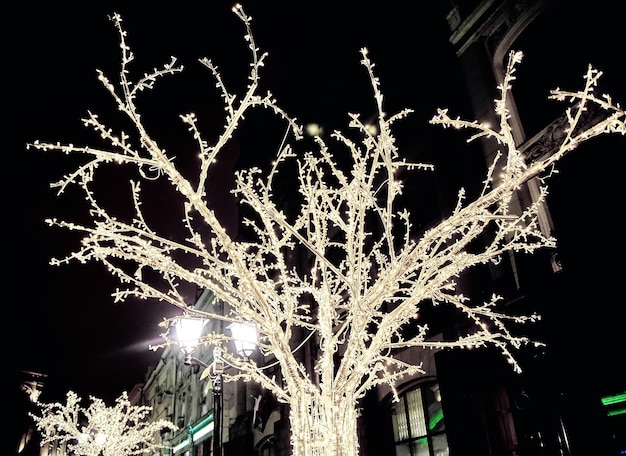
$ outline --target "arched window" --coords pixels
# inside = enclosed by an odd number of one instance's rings
[[[438,383],[433,381],[426,383],[422,383],[415,387],[402,393],[399,397],[399,402],[392,404],[391,410],[396,456],[448,456],[449,452],[441,403],[441,397]]]

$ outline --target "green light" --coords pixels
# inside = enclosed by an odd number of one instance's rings
[[[173,452],[175,453],[187,446],[190,442],[190,440],[191,439],[187,438],[186,439],[182,441],[178,444],[173,447]]]
[[[210,414],[205,418],[195,425],[195,426],[191,427],[190,432],[192,435],[197,433],[200,430],[212,422],[213,422],[213,414]]]
[[[626,402],[626,392],[625,392],[617,394],[603,397],[601,400],[604,406],[606,406],[613,405],[621,403]]]
[[[621,408],[623,409],[619,409],[611,410],[607,411],[607,415],[610,416],[614,416],[626,414],[626,408]]]
[[[429,429],[432,431],[435,427],[443,417],[443,410],[439,409],[431,418],[429,422]]]

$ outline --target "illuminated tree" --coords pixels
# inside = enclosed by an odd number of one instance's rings
[[[174,424],[165,420],[149,421],[151,406],[135,406],[130,403],[126,392],[117,398],[114,406],[109,407],[100,399],[91,396],[89,408],[81,408],[81,399],[71,390],[67,395],[66,404],[36,402],[41,411],[41,416],[30,414],[35,421],[37,428],[42,434],[41,447],[45,446],[52,442],[65,446],[67,454],[73,454],[83,456],[128,456],[153,453],[162,446],[155,443],[155,435],[163,429],[178,430]]]
[[[205,58],[199,60],[213,76],[225,107],[225,124],[214,144],[206,139],[194,114],[181,115],[199,151],[193,172],[177,164],[183,152],[172,153],[160,147],[138,110],[137,99],[162,77],[183,71],[175,60],[133,81],[129,70],[133,59],[119,15],[112,16],[121,40],[121,69],[117,86],[99,71],[100,81],[130,121],[132,132],[116,131],[90,112],[83,124],[100,135],[103,146],[80,146],[36,141],[31,147],[85,156],[86,162],[54,184],[61,194],[71,184],[83,189],[90,207],[90,223],[84,224],[53,219],[48,224],[83,233],[82,248],[51,264],[101,262],[125,287],[112,293],[117,302],[133,297],[163,301],[182,309],[183,315],[253,323],[258,327],[260,352],[276,357],[283,378],[270,377],[252,360],[242,360],[223,350],[224,361],[238,369],[224,374],[225,382],[241,378],[257,382],[288,404],[294,455],[356,455],[359,449],[356,429],[358,400],[370,389],[383,383],[393,389],[402,378],[423,373],[421,366],[409,364],[395,355],[404,348],[441,349],[495,346],[519,370],[513,350],[539,343],[510,329],[539,318],[538,314],[512,315],[501,311],[502,296],[494,295],[486,302],[475,303],[457,290],[457,282],[464,270],[498,261],[510,253],[531,254],[540,248],[555,247],[555,239],[540,228],[538,216],[545,202],[547,177],[560,159],[583,142],[601,134],[625,133],[624,111],[607,96],[593,94],[601,73],[589,67],[582,91],[554,90],[550,98],[571,102],[567,112],[568,129],[555,153],[527,164],[512,136],[506,100],[523,54],[512,52],[494,109],[501,123],[491,126],[450,117],[447,110],[439,110],[430,123],[474,131],[471,139],[486,138],[497,141],[502,151],[489,166],[481,195],[469,202],[463,189],[449,217],[422,233],[413,229],[411,213],[398,205],[403,186],[399,173],[431,171],[431,165],[407,162],[396,148],[392,127],[411,113],[409,108],[389,117],[384,110],[382,94],[366,49],[361,49],[362,63],[369,75],[377,114],[375,123],[362,121],[359,115],[351,114],[349,126],[360,140],[338,131],[332,134],[332,144],[315,135],[310,151],[298,156],[289,142],[279,152],[267,175],[255,167],[236,172],[234,194],[238,197],[247,236],[234,237],[212,209],[207,187],[213,168],[250,109],[263,107],[288,124],[296,141],[302,139],[302,127],[269,93],[259,95],[259,76],[267,55],[257,49],[246,13],[238,4],[233,10],[245,26],[251,58],[248,86],[240,96],[228,90],[214,62]],[[160,234],[143,209],[141,180],[166,180],[182,199],[185,240]],[[109,211],[95,196],[94,179],[101,166],[111,164],[135,168],[138,179],[130,181],[134,215],[127,220]],[[435,340],[421,314],[424,306],[451,307],[466,320],[467,332],[452,340]],[[226,305],[226,314],[195,310],[180,291],[184,283],[210,290]],[[297,211],[283,211],[283,198],[274,191],[288,163],[296,163],[299,195]],[[541,183],[538,198],[516,212],[510,203],[528,180],[536,178]],[[315,341],[318,356],[313,371],[302,365],[295,353],[305,340]],[[600,107],[606,115],[590,126],[581,120],[590,107]],[[222,346],[229,340],[228,335],[211,333],[202,342]],[[349,156],[350,166],[336,164],[340,152]],[[296,267],[294,257],[307,257],[307,268]]]

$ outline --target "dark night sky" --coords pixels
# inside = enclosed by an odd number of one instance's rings
[[[110,2],[84,2],[78,6],[51,5],[36,7],[22,3],[7,21],[16,22],[9,36],[5,29],[5,68],[10,82],[6,87],[9,145],[9,168],[5,167],[5,225],[9,247],[4,303],[9,312],[7,335],[11,357],[18,368],[42,371],[63,391],[70,388],[82,394],[112,399],[142,380],[147,368],[160,354],[147,351],[148,343],[158,341],[158,322],[174,309],[134,300],[123,304],[113,304],[110,294],[117,285],[97,264],[50,267],[47,262],[51,256],[61,256],[77,246],[75,239],[42,223],[47,216],[76,217],[82,204],[72,194],[56,197],[47,185],[71,169],[71,161],[65,156],[25,150],[24,144],[37,139],[80,144],[91,139],[79,120],[89,109],[109,114],[111,103],[96,79],[96,67],[105,71],[111,79],[116,79],[119,62],[117,33],[107,16],[114,11],[121,13],[130,45],[136,56],[136,75],[167,62],[172,54],[187,68],[184,74],[161,81],[153,92],[145,94],[148,116],[156,116],[164,144],[175,144],[182,129],[177,115],[190,111],[212,118],[212,111],[203,107],[210,98],[212,79],[196,60],[205,56],[216,62],[232,88],[246,83],[247,49],[242,37],[243,28],[230,9],[232,2],[177,2],[176,6],[139,8],[136,2],[121,2],[121,8]],[[367,112],[372,104],[366,72],[360,64],[359,48],[367,47],[376,66],[390,113],[409,106],[417,111],[405,124],[422,133],[407,146],[418,151],[438,144],[443,133],[426,124],[438,106],[463,114],[465,91],[451,46],[448,42],[443,1],[425,10],[421,16],[404,2],[385,2],[370,9],[362,2],[243,2],[252,19],[258,46],[270,53],[262,79],[282,104],[302,122],[328,122],[327,127],[343,127],[347,122],[347,112]],[[579,39],[584,34],[593,40],[617,36],[615,14],[604,17],[595,9],[594,21],[582,32],[571,32]],[[552,81],[543,71],[519,70],[519,78],[542,99],[561,81]],[[610,64],[603,51],[616,52],[617,43],[599,50],[588,47],[573,55],[584,62],[576,71],[581,77],[589,61]],[[241,157],[242,163],[265,163],[268,155],[258,151]],[[550,73],[560,67],[559,60],[552,57]],[[539,42],[555,38],[537,31]],[[529,67],[538,69],[547,64],[538,59]],[[623,73],[609,75],[614,87]],[[616,200],[623,208],[623,198],[606,197],[612,204]],[[282,131],[276,133],[276,146],[282,137]],[[609,26],[596,18],[609,19]],[[568,44],[559,42],[554,51]]]

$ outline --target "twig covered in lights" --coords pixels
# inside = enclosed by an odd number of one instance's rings
[[[517,213],[509,205],[519,188],[555,165],[564,155],[589,138],[606,133],[625,133],[624,110],[607,96],[598,97],[593,94],[600,73],[591,68],[585,77],[586,86],[581,92],[554,91],[553,96],[573,102],[567,114],[569,128],[555,154],[527,165],[512,136],[506,101],[522,53],[512,53],[495,109],[501,123],[494,127],[450,117],[447,110],[439,110],[430,123],[474,131],[473,139],[485,137],[497,140],[503,152],[489,168],[482,194],[471,202],[461,190],[457,204],[447,218],[424,233],[414,232],[409,211],[397,205],[403,189],[397,170],[420,171],[431,165],[407,162],[396,148],[392,127],[412,112],[408,109],[388,117],[383,106],[383,96],[366,48],[361,50],[362,63],[369,74],[377,111],[376,129],[352,113],[349,125],[363,139],[358,144],[339,131],[332,133],[332,144],[320,136],[314,136],[314,149],[299,157],[289,143],[280,152],[267,176],[256,167],[236,173],[235,194],[254,216],[241,221],[254,235],[242,240],[233,238],[208,204],[206,189],[209,173],[248,110],[263,106],[287,123],[297,141],[303,136],[296,119],[282,109],[270,92],[259,95],[259,76],[267,54],[259,52],[250,28],[250,18],[238,4],[233,10],[245,26],[251,61],[245,93],[230,93],[212,61],[200,59],[214,77],[226,110],[225,126],[213,145],[206,140],[193,113],[181,116],[199,147],[197,175],[185,175],[172,154],[158,146],[138,111],[135,98],[153,88],[159,78],[182,71],[175,60],[134,82],[129,68],[133,59],[118,15],[112,16],[121,40],[122,63],[119,85],[114,85],[101,72],[99,78],[133,126],[134,132],[117,132],[91,112],[83,122],[99,134],[109,148],[38,142],[30,145],[38,149],[85,155],[87,162],[55,184],[61,192],[74,183],[83,189],[90,205],[91,225],[52,219],[47,223],[83,233],[82,247],[65,258],[52,260],[53,264],[96,261],[105,265],[126,287],[112,294],[117,302],[132,297],[169,302],[190,316],[252,322],[259,328],[259,349],[280,364],[282,380],[269,377],[253,360],[243,361],[223,351],[223,359],[239,371],[223,375],[225,381],[241,378],[254,381],[272,391],[279,400],[289,404],[293,453],[312,455],[357,455],[357,402],[367,391],[381,383],[393,388],[405,376],[423,373],[422,368],[395,357],[398,350],[411,347],[437,349],[495,346],[519,370],[512,351],[525,345],[541,343],[510,331],[510,325],[538,320],[538,315],[511,315],[500,310],[501,296],[495,295],[485,303],[476,303],[456,290],[460,274],[473,267],[497,261],[510,252],[534,253],[537,249],[555,246],[555,239],[541,230],[537,216],[547,193],[546,178],[542,176],[540,196]],[[97,201],[92,186],[98,168],[108,163],[135,167],[144,179],[165,178],[184,200],[185,240],[159,235],[142,212],[140,182],[131,182],[135,216],[129,221],[112,215]],[[421,314],[421,306],[428,302],[451,307],[468,320],[467,332],[453,339],[435,340]],[[297,163],[300,207],[295,213],[284,213],[275,197],[275,184],[289,159]],[[212,291],[227,307],[227,315],[195,310],[179,291],[184,282]],[[314,372],[309,372],[292,351],[310,333],[318,348]],[[591,105],[602,106],[607,116],[588,129],[579,129],[581,114]],[[352,166],[346,171],[337,164],[332,147],[349,151]],[[294,267],[293,258],[305,251],[310,264],[305,272]],[[208,334],[203,342],[222,346],[229,338],[222,334]],[[158,286],[143,277],[146,270],[162,278]],[[479,250],[475,241],[480,238],[484,243]],[[403,329],[411,325],[410,337]]]
[[[81,399],[72,391],[68,391],[66,404],[36,402],[41,414],[29,414],[35,421],[37,428],[43,435],[41,446],[45,447],[53,442],[55,446],[64,445],[67,454],[83,456],[108,456],[152,454],[163,447],[155,442],[155,435],[162,430],[178,430],[177,426],[166,420],[148,421],[152,407],[131,405],[126,392],[117,398],[114,405],[109,407],[100,399],[91,396],[88,408],[81,407]]]

